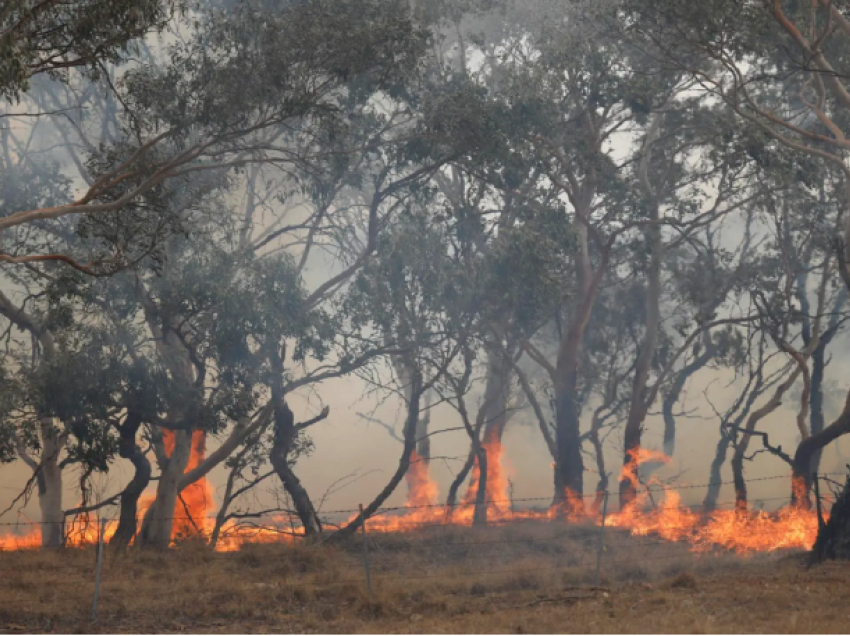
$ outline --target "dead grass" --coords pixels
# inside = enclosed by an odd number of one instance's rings
[[[315,632],[472,633],[602,633],[713,632],[844,633],[850,614],[845,591],[850,583],[850,572],[845,566],[827,566],[806,570],[791,558],[762,554],[746,560],[733,555],[694,555],[683,545],[665,543],[652,537],[634,538],[615,531],[607,534],[600,588],[594,586],[598,534],[585,528],[568,528],[551,524],[514,524],[508,528],[427,528],[414,533],[370,536],[372,596],[366,590],[360,538],[347,546],[247,545],[235,553],[213,553],[202,544],[189,542],[168,553],[131,551],[125,554],[106,553],[98,623],[90,623],[96,552],[92,549],[0,553],[0,632],[131,632],[306,633]]]

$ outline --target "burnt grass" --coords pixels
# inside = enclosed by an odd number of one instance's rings
[[[0,552],[0,632],[122,633],[185,632],[222,633],[379,633],[601,633],[716,632],[843,633],[850,619],[850,568],[830,563],[807,569],[799,552],[752,555],[746,558],[728,553],[695,554],[685,545],[608,529],[599,583],[595,579],[599,534],[597,528],[533,522],[483,528],[440,527],[395,534],[372,534],[367,538],[372,590],[367,591],[361,535],[344,545],[246,544],[237,552],[215,553],[200,541],[188,541],[167,552],[133,550],[123,553],[105,552],[97,623],[91,621],[96,555],[95,548]]]

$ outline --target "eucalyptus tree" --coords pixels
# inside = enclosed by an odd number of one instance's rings
[[[761,326],[778,352],[785,356],[792,366],[790,374],[801,382],[795,423],[801,445],[823,429],[822,394],[826,348],[847,320],[842,308],[846,300],[846,289],[835,276],[836,258],[828,234],[842,221],[834,206],[826,205],[824,194],[829,181],[814,189],[810,183],[792,181],[784,188],[774,185],[765,193],[766,215],[772,227],[772,238],[766,246],[768,271],[762,274],[763,280],[753,294],[761,314]],[[796,468],[791,500],[806,503],[812,465],[804,472]],[[738,444],[733,462],[739,492],[744,487],[739,458],[750,438],[746,433]],[[794,468],[793,458],[778,447],[770,446],[766,437],[762,434],[764,450],[780,457]]]
[[[555,435],[556,491],[582,493],[583,465],[581,446],[579,370],[585,336],[603,279],[612,272],[612,257],[639,228],[647,228],[656,236],[653,263],[660,265],[662,224],[680,224],[676,217],[646,221],[639,213],[645,199],[659,194],[640,190],[650,179],[637,173],[653,169],[652,179],[671,175],[684,190],[698,178],[696,169],[683,176],[681,167],[657,168],[635,137],[647,131],[652,144],[661,118],[671,119],[670,132],[680,125],[683,130],[678,138],[673,133],[661,138],[667,145],[680,144],[683,155],[699,144],[688,131],[696,127],[680,107],[676,110],[671,92],[685,88],[679,72],[665,72],[648,81],[651,64],[646,55],[572,9],[556,2],[523,13],[496,49],[499,62],[488,72],[494,101],[499,105],[509,140],[493,162],[503,167],[487,177],[521,206],[560,209],[573,237],[572,252],[568,260],[572,281],[563,285],[564,295],[572,296],[554,362],[534,353],[533,357],[550,376],[557,405]],[[648,404],[644,402],[648,370],[654,354],[658,320],[648,321],[630,416],[628,454],[640,445],[639,433]],[[695,210],[693,201],[683,203],[680,216],[689,215],[694,222],[690,232],[710,218],[728,213],[718,196],[714,210]],[[668,112],[648,119],[650,111],[664,109],[666,98],[672,101]],[[652,267],[654,286],[656,293],[660,287],[660,266]],[[675,149],[668,162],[683,163]],[[604,5],[590,13],[606,13],[612,5]],[[619,145],[629,147],[625,155]]]
[[[356,518],[333,535],[335,541],[350,536],[392,494],[407,472],[417,444],[417,425],[420,418],[421,402],[426,391],[446,382],[461,360],[473,328],[480,296],[471,279],[457,264],[457,255],[451,252],[444,225],[431,223],[430,210],[412,202],[410,206],[402,210],[392,227],[380,240],[375,256],[357,275],[345,299],[348,311],[364,324],[372,325],[376,339],[392,347],[392,356],[401,358],[409,374],[406,379],[410,385],[399,387],[406,395],[406,412],[401,436],[403,445],[397,468],[384,487]]]
[[[275,11],[244,5],[233,11],[206,13],[188,41],[173,46],[169,64],[140,66],[125,73],[120,90],[119,134],[93,149],[85,162],[77,162],[88,174],[89,192],[75,206],[48,205],[48,213],[8,214],[5,236],[17,250],[5,260],[26,264],[46,261],[27,219],[58,219],[65,229],[46,224],[44,233],[53,240],[48,251],[86,274],[120,273],[108,280],[89,281],[84,292],[121,327],[148,335],[147,345],[138,356],[164,372],[166,403],[143,419],[161,467],[155,502],[148,510],[139,543],[163,546],[170,540],[173,511],[179,494],[271,421],[277,436],[272,454],[286,487],[299,488],[284,459],[301,429],[286,424],[285,392],[357,365],[359,359],[343,352],[332,367],[292,380],[283,369],[286,341],[295,362],[311,355],[320,360],[334,335],[322,308],[374,250],[379,227],[386,219],[385,201],[432,168],[416,164],[388,145],[388,136],[409,133],[411,117],[375,119],[373,94],[397,91],[414,76],[424,39],[400,3],[313,3]],[[249,164],[277,174],[278,184],[268,188],[268,197],[283,197],[301,179],[331,166],[338,183],[350,178],[356,146],[376,156],[374,192],[365,215],[341,219],[326,213],[338,204],[336,183],[308,217],[292,225],[228,211],[234,192],[246,186],[238,169]],[[323,234],[352,234],[365,219],[366,245],[351,265],[308,292],[300,279],[311,249]],[[232,424],[232,431],[215,451],[185,474],[193,430],[217,432]],[[3,315],[46,342],[51,334],[9,301]],[[286,239],[305,240],[307,246],[293,263]],[[26,269],[35,279],[51,276],[47,264]],[[127,453],[131,451],[140,422],[127,427]],[[161,432],[170,431],[176,441],[168,453]],[[372,127],[359,129],[350,122],[366,115]],[[83,212],[78,223],[66,223],[66,216]],[[263,389],[272,400],[260,409]],[[317,528],[312,517],[304,527]]]
[[[846,81],[850,23],[845,7],[827,0],[809,3],[775,0],[763,3],[714,2],[698,4],[683,2],[655,3],[634,2],[627,6],[629,25],[660,43],[660,63],[678,67],[695,77],[708,98],[723,102],[739,119],[747,131],[749,153],[764,158],[781,148],[796,152],[801,174],[827,176],[827,165],[841,175],[841,188],[833,195],[845,212],[843,226],[828,231],[838,262],[837,272],[846,285],[850,279],[847,268],[850,227],[845,209],[850,198],[850,173],[846,164],[847,134],[850,97]],[[802,441],[794,456],[793,469],[796,480],[807,480],[813,456],[831,442],[850,431],[850,409],[844,408],[836,421]]]
[[[254,163],[287,167],[305,159],[313,129],[346,112],[339,99],[359,82],[385,89],[400,85],[403,77],[417,67],[427,34],[412,23],[406,3],[389,0],[365,0],[347,3],[317,1],[285,5],[280,11],[247,2],[229,11],[202,11],[192,23],[192,35],[167,49],[167,65],[142,64],[127,70],[121,78],[122,103],[128,107],[117,139],[109,141],[107,159],[94,171],[81,196],[45,207],[9,209],[0,220],[0,228],[7,233],[38,220],[56,220],[66,216],[99,215],[124,210],[167,181],[184,179],[199,173],[217,173]],[[3,260],[16,263],[43,260],[50,254],[32,254],[16,257],[6,253]]]
[[[69,2],[25,0],[11,0],[3,6],[2,21],[3,44],[0,50],[0,94],[7,100],[20,102],[21,95],[30,89],[30,79],[42,74],[65,79],[73,68],[95,74],[101,71],[103,64],[121,60],[133,52],[139,40],[150,33],[165,28],[174,12],[184,8],[184,4],[173,0],[123,0],[119,2],[105,2],[101,0],[76,0]]]
[[[4,453],[4,460],[21,459],[33,470],[33,477],[29,485],[37,484],[39,501],[44,523],[42,538],[44,545],[53,546],[61,544],[62,512],[61,458],[67,438],[55,425],[48,406],[25,398],[26,377],[36,377],[41,369],[58,363],[59,352],[55,331],[68,323],[67,312],[51,311],[45,304],[44,283],[26,271],[8,272],[7,281],[12,283],[0,291],[0,313],[3,317],[4,349],[4,374],[17,395],[4,411],[4,436],[14,453]],[[3,132],[3,166],[2,197],[5,204],[43,205],[64,197],[69,186],[55,163],[42,156],[31,156],[16,152],[9,130]],[[25,241],[16,241],[15,250],[20,251],[31,249],[31,245],[51,245],[54,238],[32,227]],[[33,449],[39,449],[41,457],[37,460],[31,455]]]

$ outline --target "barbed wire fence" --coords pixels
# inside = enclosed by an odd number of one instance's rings
[[[389,506],[379,508],[368,518],[373,522],[390,517],[398,522],[397,529],[403,531],[426,528],[430,526],[449,527],[468,525],[461,517],[464,510],[471,510],[477,505],[498,509],[498,518],[487,519],[487,525],[496,526],[538,519],[543,511],[527,504],[546,503],[550,510],[559,503],[578,498],[574,495],[569,497],[534,497],[484,500],[481,504],[461,502],[451,505],[435,503],[430,504]],[[13,521],[0,521],[0,540],[5,537],[13,546],[0,546],[0,551],[28,547],[28,543],[14,544],[14,535],[56,524],[63,526],[63,547],[77,547],[80,543],[73,541],[75,537],[87,538],[91,535],[87,531],[103,521],[109,527],[119,522],[118,518],[95,514],[82,514],[74,518],[56,522],[33,521],[24,517]],[[654,483],[644,487],[653,507],[701,514],[699,505],[667,504],[661,506],[652,495],[664,495],[668,490],[679,491],[734,484],[730,481],[669,486]],[[834,487],[843,485],[831,477],[848,478],[846,473],[819,473],[813,476],[813,493],[816,505],[822,510],[835,499]],[[272,531],[284,536],[303,537],[294,526],[284,527],[278,521],[270,525],[236,518],[228,528],[242,531],[253,528],[259,532]],[[215,521],[217,517],[212,515],[187,515],[168,517],[169,521],[186,522],[195,526],[199,534],[203,535],[203,521]],[[321,512],[328,527],[340,527],[332,518],[356,515],[362,512],[359,508],[344,508]],[[762,510],[765,504],[790,501],[788,496],[748,498],[746,504],[756,510]],[[411,520],[397,516],[398,512],[408,514],[430,509],[442,511],[441,518],[430,518],[426,521]],[[715,502],[712,510],[720,511],[738,505],[737,499]],[[787,474],[747,480],[747,484],[777,480],[788,480]],[[611,493],[607,492],[583,495],[580,499],[589,500],[607,499]],[[276,515],[268,514],[263,516],[291,517],[294,513],[285,510]],[[832,492],[823,492],[820,486],[821,480],[833,487]],[[226,528],[221,536],[228,537]],[[527,507],[517,509],[517,503]]]
[[[608,510],[609,493],[605,492],[602,509],[585,523],[552,523],[558,516],[546,516],[529,504],[547,503],[550,508],[565,498],[541,497],[486,501],[482,504],[499,512],[476,532],[469,532],[471,516],[462,514],[476,506],[472,503],[382,507],[361,526],[362,548],[352,541],[345,547],[353,563],[362,562],[363,583],[371,599],[373,586],[400,584],[410,581],[444,578],[447,572],[455,579],[483,580],[489,577],[513,577],[512,585],[523,584],[518,578],[560,574],[562,582],[578,588],[596,589],[606,582],[605,572],[635,570],[678,560],[734,556],[734,551],[723,545],[696,545],[690,542],[687,529],[677,537],[662,537],[653,528],[644,533],[616,524],[616,511]],[[94,519],[72,520],[69,527],[63,523],[63,545],[71,547],[94,543],[97,547],[92,604],[92,620],[96,620],[102,571],[104,543],[119,519],[102,515]],[[239,547],[255,542],[270,543],[277,534],[280,541],[297,541],[300,535],[277,519],[269,523],[241,522],[222,530],[223,550],[215,558],[239,558]],[[758,533],[761,543],[771,551],[786,547],[799,547],[799,537],[792,537],[797,544],[789,546],[787,528],[770,528],[771,512],[754,513],[736,529]],[[813,476],[816,518],[808,536],[813,536],[827,515],[826,508],[834,499],[835,487],[842,483],[832,477],[849,478],[845,473],[821,473]],[[362,507],[322,512],[328,527],[336,526],[362,512]],[[656,511],[689,513],[708,521],[713,513],[702,514],[697,506],[660,504],[650,499]],[[0,522],[0,538],[9,531],[32,530],[47,525],[41,522],[20,521]],[[748,499],[751,510],[789,501],[789,496]],[[204,522],[216,518],[185,516],[172,516],[171,521],[193,524],[203,534]],[[713,514],[736,509],[739,503],[733,499],[715,503]],[[731,484],[722,482],[669,487],[676,491]],[[746,483],[789,479],[787,474],[753,479]],[[663,496],[668,487],[651,484],[645,489]],[[468,589],[473,594],[488,587],[477,583]],[[0,551],[19,549],[14,544],[0,547]],[[597,501],[599,492],[582,497]],[[322,540],[311,545],[321,550]],[[831,490],[823,488],[820,481],[830,485]],[[277,585],[299,587],[299,583]],[[533,566],[522,565],[531,559]]]

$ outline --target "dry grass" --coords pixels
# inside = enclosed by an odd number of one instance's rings
[[[347,546],[247,545],[236,553],[214,554],[201,544],[187,543],[168,553],[131,552],[121,555],[106,553],[98,623],[90,623],[95,557],[94,549],[58,551],[0,553],[0,632],[162,632],[283,633],[328,632],[502,633],[713,632],[836,633],[846,632],[850,611],[846,598],[850,573],[845,566],[827,566],[806,570],[789,556],[761,555],[745,560],[730,554],[694,556],[685,546],[609,532],[600,589],[593,587],[598,536],[594,529],[543,524],[513,525],[501,528],[434,528],[401,535],[375,535],[369,539],[373,584],[371,599],[366,590],[360,538]]]

